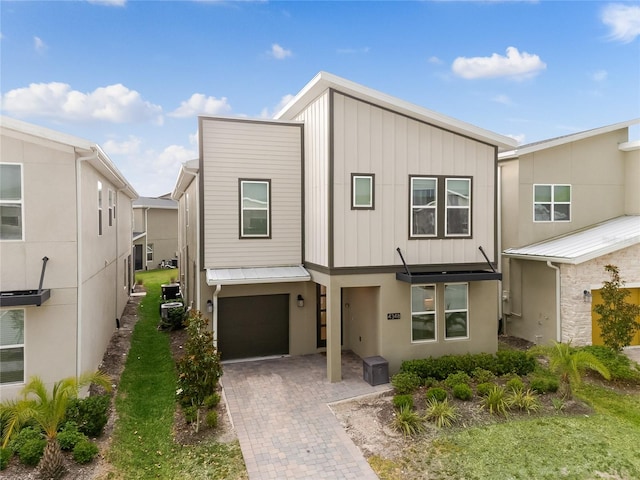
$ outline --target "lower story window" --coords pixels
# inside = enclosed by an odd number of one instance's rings
[[[146,248],[147,250],[147,260],[148,262],[153,261],[153,245],[152,243],[148,243]]]
[[[444,294],[445,302],[445,339],[464,338],[468,337],[468,283],[457,283],[455,284],[445,284],[445,290]]]
[[[411,297],[412,307],[412,342],[429,341],[434,341],[436,338],[436,324],[435,285],[421,285],[417,286],[412,286],[412,293]]]
[[[24,382],[24,310],[20,309],[14,310],[6,310],[0,311],[0,384],[16,383],[20,383]]]

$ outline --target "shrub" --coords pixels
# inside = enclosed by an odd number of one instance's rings
[[[438,401],[444,401],[447,397],[447,392],[443,388],[437,387],[432,387],[427,390],[426,395],[426,399],[429,400],[434,399]]]
[[[515,408],[526,411],[528,414],[539,410],[541,406],[540,402],[535,393],[530,389],[524,390],[524,388],[520,388],[518,389],[513,389],[507,399],[508,404],[510,408]]]
[[[218,424],[218,415],[216,411],[215,410],[212,410],[208,411],[205,419],[206,425],[210,428],[215,428]]]
[[[561,412],[565,409],[566,405],[565,401],[561,398],[553,398],[552,397],[551,402],[557,414]]]
[[[496,376],[489,370],[483,368],[477,367],[472,371],[471,376],[479,383],[484,383],[491,382]]]
[[[398,394],[408,394],[413,392],[419,388],[422,382],[420,377],[416,374],[411,372],[400,372],[392,377],[391,381],[392,385],[395,389]]]
[[[559,387],[559,382],[556,378],[538,376],[533,378],[530,382],[530,389],[540,394],[552,393],[557,391]]]
[[[440,401],[432,399],[427,402],[425,416],[426,419],[434,422],[438,428],[449,427],[455,422],[458,417],[455,407],[448,403],[447,399]]]
[[[208,320],[199,312],[192,310],[186,322],[188,338],[185,344],[185,355],[177,363],[178,383],[177,393],[178,399],[183,406],[198,406],[203,405],[205,398],[215,393],[218,381],[222,374],[222,369],[219,352],[213,344],[213,333],[207,328]]]
[[[583,346],[582,348],[593,355],[608,368],[612,380],[617,380],[640,384],[640,370],[632,367],[630,359],[624,354],[613,350],[605,346]]]
[[[463,383],[459,383],[454,386],[452,390],[454,397],[464,401],[470,400],[473,396],[473,392],[471,388],[468,384]]]
[[[501,350],[496,353],[497,364],[495,373],[499,375],[514,374],[525,376],[534,371],[536,364],[536,360],[534,356],[526,352],[515,350]]]
[[[216,392],[208,396],[204,399],[204,405],[207,409],[211,409],[216,407],[220,402],[221,396],[220,398],[220,394]]]
[[[507,400],[505,387],[495,385],[482,400],[481,408],[487,408],[491,414],[506,416],[509,406]]]
[[[46,444],[46,440],[42,438],[37,439],[30,439],[23,443],[18,451],[18,455],[21,462],[22,463],[29,466],[36,466],[40,461],[43,455]]]
[[[423,384],[426,388],[430,388],[434,386],[437,386],[438,381],[434,378],[433,377],[429,377],[424,380]]]
[[[108,412],[110,404],[110,397],[108,394],[90,396],[82,399],[70,399],[66,412],[66,420],[75,422],[80,432],[89,437],[96,437],[100,436],[108,420]]]
[[[511,391],[522,390],[524,389],[524,383],[519,376],[514,376],[506,382],[506,385],[507,389]]]
[[[197,418],[198,412],[198,407],[193,405],[183,407],[183,411],[185,418],[185,419],[188,424],[195,422]]]
[[[402,394],[398,395],[395,395],[392,400],[393,404],[396,409],[400,410],[404,407],[408,407],[412,409],[414,405],[413,396],[410,394]]]
[[[13,454],[13,452],[8,448],[0,448],[0,470],[2,470],[6,469]]]
[[[476,390],[478,395],[481,396],[487,396],[492,389],[496,386],[494,383],[490,382],[485,382],[477,385]]]
[[[8,444],[9,449],[16,455],[25,443],[31,440],[40,440],[43,438],[41,432],[30,426],[28,426],[21,429],[18,433],[13,436],[11,440]]]
[[[87,437],[79,431],[77,425],[73,422],[69,422],[65,423],[60,431],[59,431],[57,436],[58,442],[62,450],[66,451],[70,451],[82,440],[88,439]]]
[[[81,464],[85,464],[91,462],[98,453],[98,447],[92,442],[87,439],[84,439],[77,443],[73,450],[73,457],[76,462]]]
[[[419,433],[424,429],[423,421],[418,413],[407,407],[404,407],[399,410],[394,419],[393,423],[393,427],[407,436],[413,435]]]
[[[467,373],[460,371],[461,372],[454,373],[449,375],[444,382],[447,387],[452,388],[459,384],[468,384],[470,381],[470,377]]]

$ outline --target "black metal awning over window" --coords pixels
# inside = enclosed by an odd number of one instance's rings
[[[42,260],[43,262],[40,280],[39,288],[35,290],[25,290],[3,291],[0,292],[0,307],[29,306],[40,306],[49,299],[51,294],[50,289],[42,289],[46,265],[49,258],[45,256]]]
[[[476,271],[444,272],[432,272],[416,273],[396,272],[396,279],[405,282],[412,284],[443,283],[464,282],[492,280],[502,280],[502,273],[483,270]]]

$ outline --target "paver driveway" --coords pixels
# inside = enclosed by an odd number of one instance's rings
[[[326,378],[326,357],[320,354],[238,363],[225,364],[222,380],[227,403],[240,443],[250,479],[334,479],[375,480],[376,476],[359,450],[344,431],[327,404],[344,399],[387,390],[390,384],[371,386],[362,380],[362,361],[352,353],[342,353],[342,382],[330,384]]]

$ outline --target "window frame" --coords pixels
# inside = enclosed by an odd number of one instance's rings
[[[238,203],[239,213],[239,239],[272,239],[271,220],[271,207],[272,203],[271,186],[271,179],[258,179],[240,178],[238,181],[239,205]],[[243,204],[244,192],[244,184],[262,184],[266,185],[267,191],[267,204],[266,208],[257,208],[245,209]],[[244,215],[245,211],[266,211],[266,234],[248,234],[244,232]]]
[[[533,210],[532,213],[534,223],[572,222],[572,184],[550,184],[540,183],[538,184],[533,184],[532,197]],[[551,192],[551,197],[549,202],[536,201],[536,187],[549,187]],[[540,220],[536,219],[536,205],[546,205],[550,205],[550,220]],[[569,202],[555,201],[555,187],[569,187]],[[569,218],[566,220],[555,219],[555,205],[569,205]]]
[[[108,189],[108,225],[109,227],[113,226],[114,212],[114,200],[113,196],[114,193],[112,189]]]
[[[103,214],[102,216],[103,208],[103,186],[101,181],[97,181],[97,197],[98,203],[97,207],[98,213],[98,236],[103,236]]]
[[[411,333],[411,343],[413,344],[434,343],[438,341],[438,317],[437,284],[420,284],[418,285],[411,285],[411,321],[410,325]],[[433,314],[434,330],[432,339],[414,339],[414,315],[428,315]],[[433,309],[431,310],[413,311],[413,305],[414,289],[421,288],[424,287],[433,287]]]
[[[469,282],[453,282],[451,283],[444,283],[444,292],[443,292],[445,300],[444,311],[444,341],[467,340],[470,338],[469,319]],[[447,286],[451,286],[454,285],[465,285],[465,300],[466,308],[462,309],[453,309],[447,308],[446,299],[446,290]],[[466,316],[465,320],[466,336],[448,336],[447,331],[447,314],[459,313],[464,312]]]
[[[444,177],[445,188],[444,189],[445,201],[444,208],[445,212],[444,229],[446,238],[467,238],[471,237],[472,213],[472,181],[471,177]],[[464,181],[468,182],[469,191],[468,204],[467,206],[448,205],[449,198],[448,189],[449,181]],[[468,210],[468,233],[448,233],[449,225],[449,213],[451,209],[458,210]]]
[[[439,217],[438,213],[439,197],[439,181],[437,176],[410,175],[409,180],[409,202],[410,206],[409,217],[409,239],[438,238],[438,230]],[[417,207],[414,204],[414,180],[435,180],[435,206],[424,205],[420,205]],[[416,208],[428,208],[434,210],[434,234],[414,234],[414,211]]]
[[[20,211],[20,215],[19,219],[20,225],[20,238],[2,238],[0,235],[0,242],[19,242],[24,241],[25,237],[24,224],[24,214],[25,216],[24,207],[24,166],[22,163],[6,162],[0,162],[0,166],[5,165],[14,165],[20,168],[20,200],[4,200],[0,195],[0,206],[14,206],[19,205]]]
[[[25,364],[26,327],[26,309],[22,308],[9,308],[5,309],[1,309],[0,312],[4,313],[5,312],[18,311],[22,311],[22,343],[4,345],[0,342],[0,350],[18,349],[22,349],[22,380],[16,381],[6,382],[0,383],[0,386],[11,385],[23,384],[25,380],[26,369]]]
[[[152,243],[147,243],[146,246],[146,261],[149,262],[153,262],[154,254],[154,244]]]
[[[375,174],[371,173],[351,173],[351,210],[375,210]],[[369,180],[369,202],[366,204],[358,204],[356,198],[357,191],[356,186],[356,180],[366,179]]]

